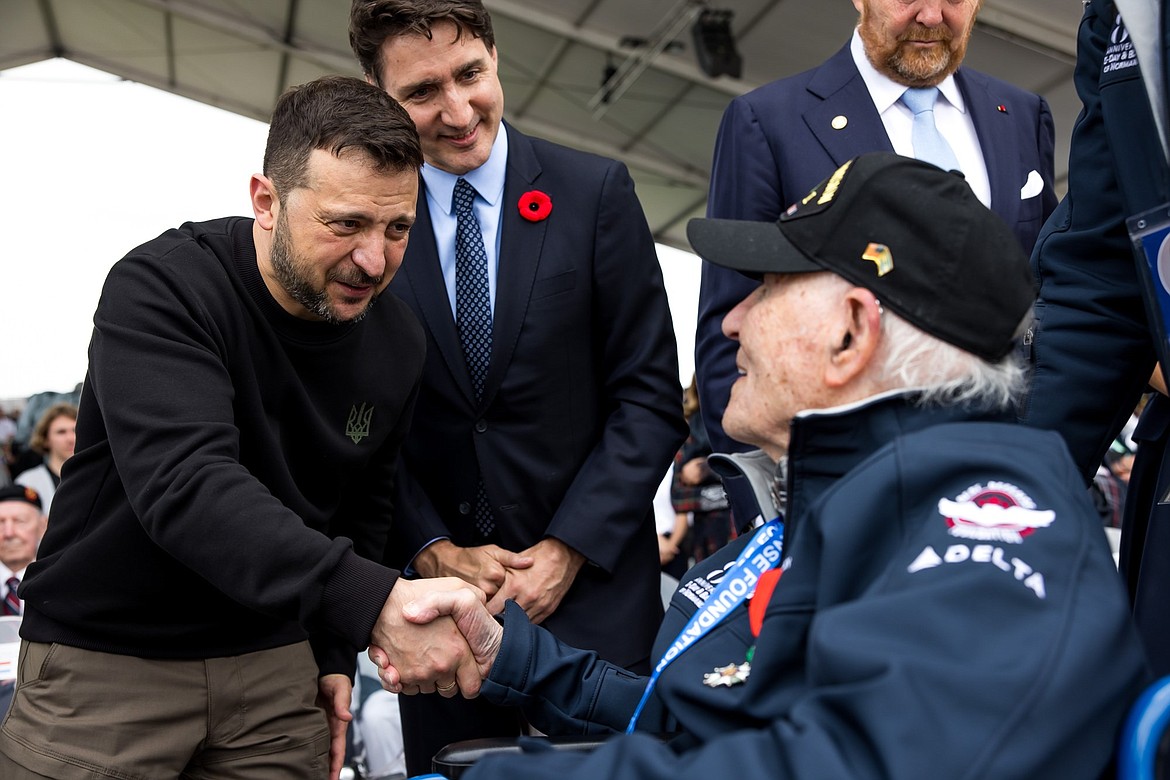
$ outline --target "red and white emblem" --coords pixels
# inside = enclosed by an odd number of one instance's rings
[[[1048,527],[1056,518],[1053,510],[1038,510],[1034,501],[1016,486],[1004,482],[990,481],[986,484],[976,484],[966,489],[953,500],[943,498],[938,501],[938,511],[946,519],[951,535],[958,538],[986,541],[995,541],[1019,544],[1037,529]]]

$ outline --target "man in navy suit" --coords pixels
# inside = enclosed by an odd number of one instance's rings
[[[414,227],[406,258],[392,289],[416,312],[427,333],[428,353],[411,433],[404,447],[397,497],[396,527],[389,551],[424,576],[457,576],[485,590],[495,611],[512,598],[536,621],[567,641],[589,647],[620,666],[646,669],[656,625],[662,616],[656,537],[651,510],[654,492],[685,435],[673,328],[652,238],[626,168],[619,163],[525,136],[502,121],[503,100],[490,17],[478,0],[354,0],[350,41],[366,75],[404,105],[419,129],[425,160]],[[519,732],[518,714],[456,699],[416,697],[402,708],[409,773],[427,772],[432,755],[448,741]],[[479,281],[481,313],[471,314],[474,282],[465,272],[472,254],[487,272]]]
[[[1020,416],[1026,424],[1060,431],[1087,482],[1152,380],[1158,385],[1153,321],[1148,318],[1125,220],[1170,202],[1170,171],[1165,150],[1166,75],[1150,63],[1166,63],[1167,13],[1165,0],[1094,0],[1087,5],[1078,36],[1078,64],[1075,81],[1083,106],[1072,133],[1068,192],[1039,237],[1031,262],[1040,284],[1035,341],[1032,345],[1032,384]],[[1170,404],[1163,385],[1147,406],[1133,435],[1138,444],[1123,515],[1120,567],[1129,588],[1135,617],[1153,671],[1159,677],[1170,673],[1170,610],[1166,596],[1170,586],[1170,504],[1160,502],[1170,488]]]
[[[851,42],[823,64],[809,71],[770,83],[730,102],[717,137],[708,205],[708,217],[771,221],[845,161],[861,153],[884,150],[917,157],[911,141],[912,113],[899,101],[907,87],[937,87],[940,93],[934,105],[934,121],[980,200],[1011,225],[1026,252],[1031,250],[1040,227],[1057,202],[1053,189],[1053,123],[1045,100],[986,75],[960,67],[981,0],[925,0],[908,4],[899,0],[853,0],[861,16]],[[703,265],[696,340],[696,361],[701,413],[716,453],[748,449],[722,432],[721,420],[736,373],[734,345],[720,330],[724,315],[753,288],[753,282],[733,271],[707,264]]]

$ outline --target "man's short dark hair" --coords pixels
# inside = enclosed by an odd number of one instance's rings
[[[272,116],[264,158],[264,173],[273,183],[282,203],[287,192],[305,184],[310,153],[317,149],[326,150],[336,156],[348,149],[362,151],[380,172],[418,171],[423,161],[418,134],[407,112],[381,89],[356,78],[344,76],[327,76],[286,90],[278,100]]]
[[[490,51],[495,45],[491,17],[480,0],[354,0],[351,9],[349,35],[351,47],[365,75],[375,83],[381,85],[380,49],[387,38],[417,33],[431,39],[434,24],[446,21],[455,24],[457,39],[465,33],[481,40]]]

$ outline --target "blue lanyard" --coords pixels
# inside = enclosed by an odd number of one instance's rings
[[[748,600],[754,592],[756,583],[761,575],[780,564],[783,538],[783,526],[777,517],[760,528],[737,558],[734,565],[724,576],[719,585],[680,633],[655,667],[640,701],[626,729],[626,733],[633,733],[638,719],[664,669],[719,623],[737,607]]]

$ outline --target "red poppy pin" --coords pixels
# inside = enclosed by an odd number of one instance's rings
[[[525,192],[520,198],[518,204],[519,213],[525,219],[532,222],[542,221],[548,217],[552,209],[552,203],[550,197],[544,192],[537,190]]]

